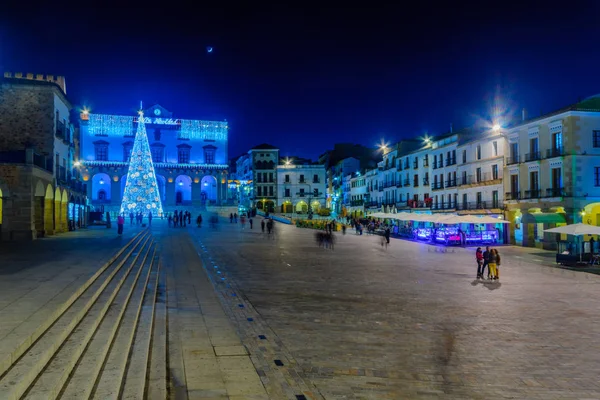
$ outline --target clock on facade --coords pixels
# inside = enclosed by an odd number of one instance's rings
[[[161,114],[161,110],[159,109],[155,109],[154,112],[155,115],[158,116]]]

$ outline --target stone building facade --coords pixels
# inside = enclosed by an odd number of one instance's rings
[[[163,209],[165,213],[184,208],[193,211],[200,211],[212,207],[229,205],[227,185],[228,171],[228,127],[226,121],[208,121],[180,119],[160,105],[154,105],[144,110],[146,129]],[[92,207],[96,211],[103,211],[115,214],[119,212],[125,187],[135,132],[138,122],[134,115],[114,115],[94,114],[84,111],[80,116],[80,158],[83,179],[87,184],[88,194]]]
[[[62,232],[85,225],[87,212],[85,190],[74,162],[75,151],[73,126],[70,120],[72,106],[67,98],[64,78],[37,74],[5,73],[0,83],[0,235],[3,240],[33,239]]]

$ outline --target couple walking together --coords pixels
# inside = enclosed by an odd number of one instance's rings
[[[482,252],[482,250],[479,246],[476,251],[476,259],[478,267],[477,272],[477,279],[484,279],[484,272],[487,265],[488,268],[488,272],[487,276],[489,280],[499,280],[499,267],[501,263],[501,259],[499,254],[496,249],[490,249],[489,246],[486,246],[486,250]]]

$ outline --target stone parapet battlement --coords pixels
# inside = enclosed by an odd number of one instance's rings
[[[55,84],[59,86],[66,96],[66,84],[64,76],[57,76],[46,74],[38,74],[28,73],[24,74],[21,72],[17,72],[13,74],[12,72],[4,72],[4,78],[24,79],[28,80],[50,82]]]

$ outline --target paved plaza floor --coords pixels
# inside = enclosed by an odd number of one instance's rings
[[[261,233],[259,216],[252,230],[222,220],[216,230],[208,227],[167,228],[165,221],[156,221],[151,229],[166,273],[170,398],[178,399],[291,400],[312,399],[600,399],[600,276],[551,267],[552,253],[514,247],[499,247],[502,258],[499,282],[477,281],[473,249],[439,247],[393,239],[389,247],[382,247],[380,237],[337,234],[335,250],[319,248],[314,239],[315,231],[276,223],[276,235]],[[23,246],[0,247],[0,354],[5,336],[22,325],[54,296],[76,289],[76,283],[86,279],[141,229],[126,227],[124,238],[118,238],[114,229],[90,229],[45,239]]]
[[[505,399],[600,399],[600,277],[548,267],[550,253],[512,247],[499,248],[503,257],[499,282],[488,283],[475,280],[476,267],[472,250],[437,247],[394,239],[388,248],[382,247],[379,237],[338,234],[335,250],[318,248],[314,239],[315,231],[278,224],[274,239],[261,232],[258,217],[253,230],[241,229],[240,224],[221,223],[218,230],[189,228],[211,278],[234,323],[271,398],[286,399],[304,393],[306,398],[347,399]]]

